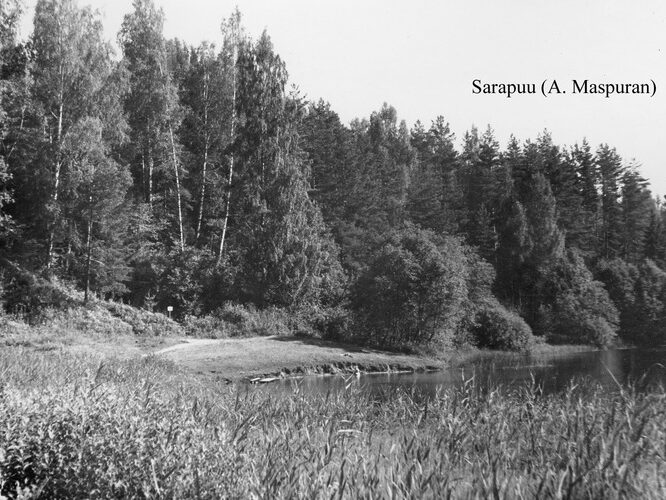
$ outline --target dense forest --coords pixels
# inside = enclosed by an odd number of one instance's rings
[[[623,160],[610,144],[591,145],[584,139],[573,147],[556,145],[547,131],[525,141],[513,138],[502,148],[491,129],[470,128],[459,142],[444,117],[408,128],[390,105],[346,126],[326,101],[310,102],[288,85],[288,71],[265,32],[257,40],[246,34],[237,11],[221,24],[221,43],[192,46],[163,36],[163,13],[149,0],[135,0],[118,33],[119,55],[105,38],[98,14],[72,0],[38,0],[33,31],[27,42],[16,37],[21,8],[20,0],[3,0],[0,6],[0,95],[0,236],[2,299],[6,313],[33,318],[45,307],[57,306],[58,300],[44,283],[64,283],[83,292],[84,301],[110,300],[164,313],[172,305],[175,320],[204,329],[262,310],[280,311],[294,320],[295,328],[326,337],[393,347],[427,344],[522,349],[539,337],[553,343],[666,343],[666,208],[653,197],[636,164]]]

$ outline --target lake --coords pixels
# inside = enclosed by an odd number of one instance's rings
[[[388,395],[397,388],[409,390],[416,389],[423,394],[434,394],[438,388],[458,387],[473,378],[476,385],[482,389],[494,387],[498,385],[515,387],[531,383],[532,379],[547,393],[557,392],[566,388],[574,379],[588,378],[610,391],[616,391],[619,385],[634,383],[639,391],[651,386],[666,385],[666,346],[652,349],[616,349],[597,351],[537,354],[481,353],[478,358],[443,371],[424,373],[372,374],[356,376],[314,376],[297,379],[288,379],[264,386],[273,390],[292,390],[298,387],[302,391],[323,392],[340,390],[353,383],[372,393]]]

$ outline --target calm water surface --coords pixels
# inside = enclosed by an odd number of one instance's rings
[[[301,379],[291,379],[270,384],[271,390],[291,390],[298,387],[302,390],[325,393],[330,390],[341,390],[351,382],[373,393],[390,394],[395,388],[416,389],[426,394],[434,394],[438,387],[457,387],[473,378],[478,387],[487,388],[499,385],[516,387],[530,383],[532,379],[547,393],[559,391],[566,388],[572,381],[582,377],[590,379],[610,391],[618,390],[618,384],[634,383],[640,391],[650,386],[666,385],[666,346],[652,349],[617,349],[602,351],[535,355],[489,354],[451,369],[438,372],[411,374],[386,374],[364,375],[357,379],[353,376],[306,377]]]

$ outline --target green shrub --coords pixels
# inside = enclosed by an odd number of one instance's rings
[[[516,351],[525,350],[531,343],[533,338],[531,329],[519,315],[510,311],[496,301],[486,301],[477,312],[473,329],[478,347]]]
[[[197,318],[189,316],[185,320],[184,327],[187,334],[193,336],[209,338],[246,337],[258,336],[289,335],[296,331],[297,321],[292,315],[281,309],[272,307],[260,310],[250,304],[246,305],[228,302],[208,315]]]
[[[83,299],[82,294],[66,284],[56,280],[48,280],[9,261],[1,261],[3,273],[3,295],[2,299],[5,309],[10,313],[22,316],[29,322],[34,324],[42,321],[42,314],[48,309],[64,309],[80,305]]]
[[[610,345],[615,341],[616,335],[615,329],[602,317],[596,317],[592,318],[586,318],[581,326],[582,336],[585,340],[586,343],[602,347]]]
[[[308,320],[318,335],[327,340],[340,341],[346,339],[350,334],[352,322],[352,316],[349,310],[343,307],[339,306],[338,307],[322,308],[314,308],[303,311],[301,315],[307,314]]]
[[[125,304],[109,301],[97,301],[94,306],[107,310],[113,316],[121,320],[129,325],[135,335],[144,336],[169,336],[182,334],[182,329],[180,325],[163,314],[148,311],[130,306]]]
[[[45,310],[42,316],[42,320],[41,327],[47,329],[62,333],[73,332],[79,332],[85,334],[94,334],[109,337],[120,335],[132,335],[133,331],[132,326],[121,319],[112,315],[106,309],[95,307],[77,307],[63,310],[51,309]]]
[[[293,311],[272,307],[257,310],[253,305],[243,305],[235,303],[226,303],[221,307],[211,313],[201,317],[187,316],[183,323],[184,332],[189,336],[204,338],[218,338],[264,336],[279,336],[296,335],[314,337],[320,337],[332,340],[342,340],[347,336],[350,322],[350,315],[344,308],[308,307]]]
[[[596,280],[577,251],[568,249],[566,256],[549,267],[545,273],[541,286],[546,305],[542,306],[539,316],[539,329],[551,342],[580,344],[589,343],[602,347],[611,345],[615,340],[619,321],[618,312],[602,283]]]
[[[428,343],[444,332],[455,331],[468,313],[470,268],[466,249],[457,238],[451,237],[440,238],[431,232],[410,225],[392,234],[374,255],[367,270],[361,275],[355,287],[352,300],[357,316],[359,334],[373,342],[385,345],[400,345]]]
[[[215,339],[232,337],[232,333],[233,325],[212,314],[203,316],[196,316],[188,315],[184,318],[183,327],[186,335],[198,338],[213,338]]]

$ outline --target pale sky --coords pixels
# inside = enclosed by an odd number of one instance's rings
[[[632,2],[625,0],[567,0],[563,1],[523,0],[444,1],[430,0],[349,0],[327,1],[301,0],[154,0],[166,12],[165,35],[196,44],[205,40],[220,43],[220,23],[238,5],[248,32],[255,37],[266,27],[280,56],[285,60],[291,79],[309,99],[325,98],[347,123],[356,117],[366,117],[387,101],[410,126],[419,118],[427,127],[437,115],[444,115],[459,139],[473,124],[483,130],[490,123],[503,148],[512,132],[519,139],[533,138],[546,127],[557,144],[572,144],[586,137],[593,147],[604,141],[615,147],[625,160],[637,159],[643,173],[651,181],[654,193],[666,194],[666,146],[666,2],[655,0]],[[472,79],[490,83],[536,83],[538,88],[543,80],[556,78],[567,95],[533,96],[472,95]],[[634,95],[607,98],[597,95],[572,95],[570,88],[572,79],[601,83],[641,83],[655,80],[656,96]],[[124,14],[131,11],[131,0],[79,0],[80,5],[91,5],[102,13],[107,37],[114,42]],[[29,35],[35,0],[28,0],[22,35]]]

